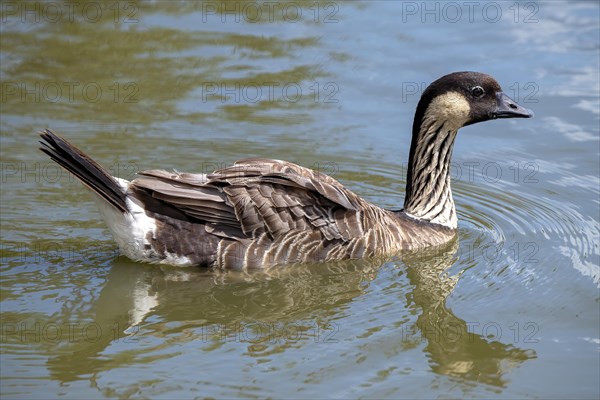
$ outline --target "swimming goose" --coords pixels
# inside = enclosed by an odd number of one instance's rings
[[[285,264],[354,259],[443,244],[456,236],[457,220],[450,184],[450,164],[453,145],[458,129],[464,126],[496,118],[530,118],[533,113],[519,105],[503,93],[499,84],[489,75],[473,72],[455,72],[436,80],[423,92],[414,117],[404,208],[399,211],[386,210],[364,200],[331,177],[286,161],[258,158],[242,159],[231,166],[206,175],[147,169],[131,182],[112,176],[105,169],[72,144],[47,129],[42,134],[42,151],[84,183],[91,191],[102,215],[122,253],[135,261],[183,266],[195,265],[244,270]]]

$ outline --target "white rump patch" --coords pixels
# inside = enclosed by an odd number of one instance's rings
[[[148,216],[143,208],[128,196],[126,199],[126,205],[129,212],[125,213],[118,210],[101,197],[92,191],[93,197],[104,220],[112,235],[123,255],[135,261],[182,266],[191,266],[192,262],[188,257],[175,254],[168,253],[164,256],[157,253],[147,238],[156,236],[156,220]],[[130,182],[119,178],[115,178],[126,193],[129,186]]]

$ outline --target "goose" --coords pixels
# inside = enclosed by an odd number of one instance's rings
[[[449,169],[454,141],[460,127],[498,118],[530,118],[534,114],[507,96],[493,77],[479,72],[455,72],[437,79],[423,91],[415,112],[409,158],[404,209],[394,211],[381,208],[361,198],[331,177],[319,172],[277,159],[247,158],[209,174],[199,174],[161,170],[140,171],[132,181],[117,178],[68,141],[47,129],[40,133],[43,152],[76,177],[92,192],[95,202],[122,254],[135,261],[176,266],[200,266],[238,270],[258,269],[288,264],[335,261],[395,254],[402,251],[441,245],[453,239],[457,231],[457,216],[451,190]]]

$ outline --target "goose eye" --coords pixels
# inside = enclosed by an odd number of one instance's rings
[[[474,97],[478,98],[482,97],[485,93],[484,89],[480,86],[476,86],[471,89],[471,93],[472,93]]]

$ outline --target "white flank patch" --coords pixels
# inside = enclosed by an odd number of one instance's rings
[[[156,239],[156,220],[148,216],[143,208],[128,196],[126,199],[126,206],[130,213],[122,213],[97,194],[92,192],[95,201],[102,216],[112,235],[123,255],[133,260],[143,262],[164,264],[178,266],[192,266],[191,260],[187,257],[171,253],[167,253],[163,255],[158,254],[147,238],[150,236]],[[119,178],[115,178],[126,193],[130,182]]]

